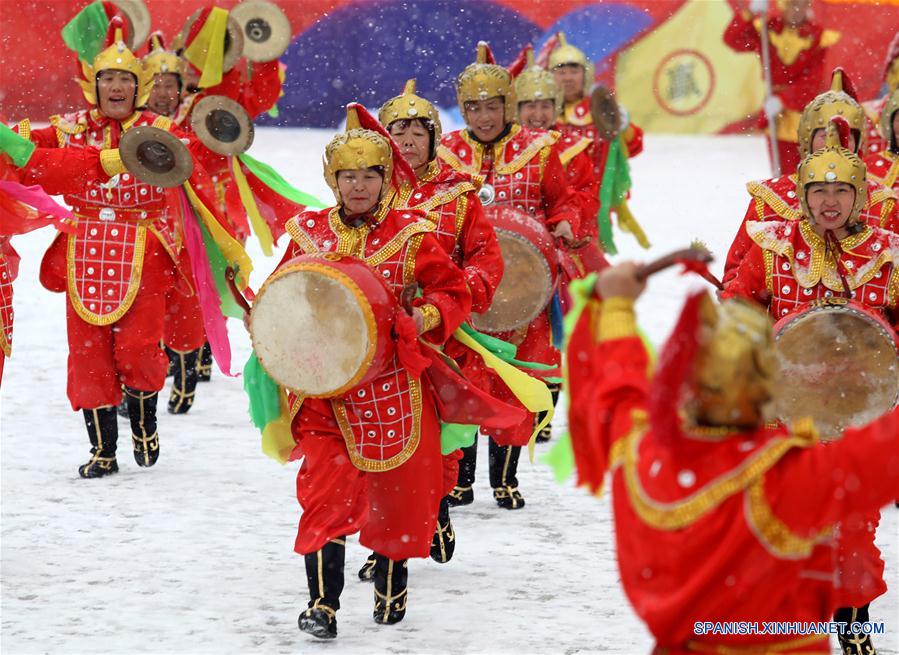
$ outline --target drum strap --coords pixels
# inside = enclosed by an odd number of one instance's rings
[[[848,271],[842,259],[844,252],[836,235],[833,230],[825,230],[825,243],[826,251],[830,253],[836,264],[836,269],[841,281],[843,291],[843,295],[847,298],[851,297],[851,291],[847,279],[847,275]]]

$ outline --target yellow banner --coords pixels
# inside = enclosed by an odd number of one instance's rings
[[[690,0],[666,22],[617,57],[615,84],[619,102],[626,108],[635,123],[648,131],[675,133],[715,133],[732,123],[746,119],[759,111],[764,95],[759,55],[752,53],[736,53],[723,42],[723,34],[734,13],[725,1]]]

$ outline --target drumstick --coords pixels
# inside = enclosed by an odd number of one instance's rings
[[[235,276],[235,272],[232,267],[228,266],[225,271],[225,276],[227,284],[237,304],[244,310],[245,314],[250,315],[251,307],[247,300],[239,290],[236,285]]]
[[[696,272],[719,289],[723,288],[722,283],[706,269],[706,265],[714,259],[711,253],[703,247],[695,245],[689,248],[678,250],[642,266],[637,269],[636,275],[637,279],[642,281],[654,274],[678,264],[684,264],[687,269]],[[700,264],[701,266],[691,266],[691,264]]]

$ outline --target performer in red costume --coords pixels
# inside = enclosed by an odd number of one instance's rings
[[[884,108],[891,96],[899,87],[899,31],[889,45],[884,64],[883,78],[886,89],[886,93],[881,97],[867,102],[863,104],[868,119],[867,124],[867,141],[869,153],[878,154],[888,149],[887,139],[881,128],[881,119]]]
[[[68,394],[73,409],[83,411],[92,447],[90,460],[78,470],[82,477],[100,477],[117,472],[116,445],[118,432],[115,409],[125,388],[131,422],[134,457],[140,466],[153,466],[159,455],[159,439],[156,429],[156,398],[164,382],[167,360],[159,345],[162,338],[166,296],[176,274],[175,263],[165,249],[160,231],[167,223],[174,201],[166,190],[141,182],[125,169],[117,150],[122,133],[136,126],[154,126],[186,139],[186,135],[174,130],[169,119],[136,108],[144,105],[151,86],[141,63],[123,42],[124,22],[114,16],[104,46],[90,62],[82,61],[82,92],[93,108],[50,118],[50,127],[33,130],[28,119],[17,124],[18,132],[41,148],[62,148],[71,159],[50,169],[30,161],[23,175],[34,174],[48,193],[63,193],[74,214],[78,231],[66,239],[57,236],[41,263],[41,281],[50,291],[68,291],[67,318],[69,347]],[[105,175],[85,177],[85,148],[100,148],[99,161]],[[202,185],[204,170],[195,165],[192,179]],[[245,260],[241,275],[249,275],[249,260]],[[196,153],[200,144],[189,141],[189,149]],[[73,190],[72,179],[84,180]],[[202,192],[192,202],[203,204]]]
[[[579,483],[597,493],[610,470],[617,552],[622,584],[630,602],[656,640],[655,652],[682,655],[690,653],[830,653],[827,635],[713,634],[706,622],[827,622],[840,601],[833,561],[834,523],[854,519],[891,502],[899,490],[899,409],[864,428],[848,430],[843,440],[821,446],[812,425],[768,428],[776,365],[770,322],[763,312],[738,300],[728,300],[717,309],[707,295],[691,297],[650,378],[649,356],[636,330],[634,303],[646,287],[635,264],[625,263],[600,273],[597,289],[604,301],[593,301],[580,320],[568,347],[571,391],[570,429]],[[865,484],[849,485],[850,479],[863,479]]]
[[[771,67],[772,95],[759,119],[759,126],[766,130],[768,123],[765,113],[776,116],[775,123],[781,175],[790,175],[794,173],[802,156],[796,146],[800,115],[804,108],[815,96],[825,80],[824,63],[827,49],[839,40],[839,33],[825,29],[811,18],[811,0],[779,0],[780,12],[767,17],[768,0],[756,4],[747,0],[731,0],[735,15],[723,34],[724,42],[731,48],[739,52],[762,52],[762,19],[750,12],[751,7],[766,16]]]
[[[563,94],[564,103],[557,121],[556,127],[564,137],[572,137],[576,143],[582,138],[588,138],[595,144],[592,153],[594,164],[594,176],[598,184],[602,182],[609,143],[599,133],[594,123],[591,108],[592,101],[589,91],[594,82],[594,68],[584,52],[568,42],[564,34],[559,32],[551,44],[552,48],[548,58],[548,66]],[[619,107],[622,124],[620,128],[628,157],[634,157],[643,151],[643,129],[629,121],[626,111]]]
[[[163,341],[173,377],[172,392],[168,404],[168,411],[173,414],[182,414],[189,411],[195,399],[201,353],[206,340],[206,336],[197,291],[186,277],[178,276],[166,298],[165,335]],[[147,104],[148,109],[162,116],[174,119],[184,88],[184,71],[186,64],[174,51],[167,50],[161,32],[155,32],[150,36],[149,50],[142,60],[146,73],[153,81]],[[187,252],[183,245],[184,236],[180,229],[181,220],[177,214],[171,213],[163,234],[165,238],[163,242],[173,259],[178,262],[181,270],[190,270]],[[208,363],[211,370],[211,356]]]
[[[830,119],[835,116],[842,116],[848,122],[850,129],[850,149],[864,157],[864,136],[865,114],[854,95],[851,84],[842,69],[836,69],[833,74],[831,89],[817,96],[803,111],[799,124],[799,149],[803,156],[823,147],[825,128]],[[794,222],[801,219],[802,213],[795,175],[786,175],[776,178],[747,184],[747,189],[752,197],[740,227],[729,250],[725,263],[723,280],[725,284],[733,277],[737,267],[752,247],[752,241],[744,227],[751,221],[784,220]],[[899,228],[899,215],[896,208],[896,195],[888,188],[871,177],[868,182],[867,199],[860,214],[861,222],[869,225],[895,231]]]
[[[776,221],[747,223],[746,230],[756,245],[751,249],[722,293],[723,298],[739,296],[762,304],[773,318],[784,316],[816,300],[836,296],[851,299],[881,314],[895,326],[899,283],[899,235],[867,225],[858,219],[867,195],[866,170],[863,161],[849,149],[849,129],[845,120],[834,118],[829,126],[826,146],[805,158],[798,168],[798,190],[804,218],[795,223]],[[886,591],[883,575],[884,564],[874,543],[874,534],[880,515],[873,511],[858,521],[848,521],[841,526],[840,568],[843,578],[858,579],[854,589],[841,596],[841,608],[834,620],[854,617],[866,622],[869,603]],[[859,634],[851,638],[869,643],[870,636]]]
[[[545,223],[554,236],[571,243],[579,226],[579,208],[567,184],[565,172],[553,147],[558,135],[541,131],[532,131],[513,122],[516,112],[513,85],[509,71],[495,64],[486,42],[478,45],[477,60],[461,73],[457,82],[457,99],[467,128],[444,135],[438,151],[439,158],[453,170],[481,177],[494,196],[492,202],[513,207]],[[490,437],[490,480],[498,506],[508,509],[518,509],[524,506],[524,500],[518,488],[517,467],[521,446],[527,443],[534,426],[534,415],[529,413],[527,419],[513,429],[487,429],[482,431]],[[560,352],[553,346],[548,309],[522,330],[492,335],[517,345],[517,359],[555,366],[560,364]],[[460,476],[450,504],[463,505],[472,503],[476,452],[476,445],[466,450],[460,466]],[[507,403],[520,405],[506,385],[491,373],[491,394]]]
[[[869,175],[878,180],[885,186],[899,194],[899,137],[899,87],[891,95],[881,109],[880,124],[880,130],[884,136],[884,147],[881,151],[869,155],[865,160]]]
[[[298,620],[300,629],[322,639],[336,637],[336,618],[344,577],[345,536],[359,531],[361,543],[376,552],[374,621],[387,625],[403,620],[406,608],[407,559],[429,555],[439,504],[444,492],[439,422],[432,385],[409,365],[408,357],[421,358],[416,339],[397,346],[397,353],[378,377],[349,394],[332,400],[293,398],[292,429],[297,445],[292,458],[304,457],[297,479],[297,497],[303,509],[294,549],[304,556],[311,601]],[[434,236],[435,226],[422,211],[391,208],[392,196],[404,182],[414,184],[415,176],[387,133],[359,104],[348,106],[347,131],[335,137],[325,149],[325,178],[337,196],[338,206],[319,211],[307,211],[288,221],[287,230],[292,239],[283,261],[304,253],[331,252],[358,257],[377,269],[399,300],[404,289],[415,283],[422,292],[414,301],[413,319],[403,314],[397,320],[396,333],[418,332],[425,341],[443,344],[470,311],[471,299],[464,277]]]
[[[442,164],[437,157],[437,148],[441,141],[442,131],[438,110],[430,101],[416,94],[415,80],[408,80],[402,94],[387,101],[379,111],[379,121],[384,125],[415,172],[418,186],[403,185],[393,199],[393,206],[398,209],[411,208],[427,212],[427,218],[435,223],[434,235],[444,250],[463,273],[472,297],[472,311],[484,313],[489,308],[503,272],[503,260],[493,227],[484,215],[482,204],[477,196],[480,180]],[[456,361],[466,378],[482,388],[489,389],[489,383],[482,359],[455,339],[449,338],[443,351]],[[445,563],[452,557],[455,546],[455,534],[450,521],[448,497],[441,500],[437,526],[431,548],[431,558]],[[457,481],[461,451],[456,450],[444,457],[445,496],[451,492]],[[373,555],[360,572],[360,578],[369,579],[374,569]]]

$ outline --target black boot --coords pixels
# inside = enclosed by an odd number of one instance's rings
[[[116,407],[117,415],[123,418],[129,418],[127,399],[124,389],[122,386],[122,398],[118,406]]]
[[[451,560],[454,552],[455,544],[455,533],[450,519],[448,497],[444,497],[440,502],[438,513],[437,522],[430,549],[430,557],[435,561],[441,563],[446,563]]]
[[[839,608],[834,615],[834,622],[842,622],[846,624],[844,628],[845,632],[841,631],[837,634],[842,655],[877,655],[869,634],[849,632],[851,624],[856,622],[863,623],[869,622],[869,604],[857,608],[849,607]]]
[[[211,378],[212,365],[213,361],[211,353],[211,349],[208,342],[202,346],[197,366],[198,376],[198,382],[209,382]]]
[[[381,624],[394,624],[400,622],[405,617],[407,598],[407,581],[408,577],[407,560],[395,561],[376,553],[375,575],[374,579],[375,587],[375,601],[373,616],[375,622]]]
[[[337,538],[325,544],[322,549],[304,556],[307,581],[310,594],[310,600],[307,608],[298,616],[298,626],[300,630],[321,639],[332,639],[337,637],[336,611],[340,608],[339,598],[344,586],[345,538]]]
[[[168,402],[168,412],[172,414],[183,414],[189,411],[194,401],[198,377],[198,364],[200,349],[184,352],[177,351],[166,348],[166,351],[174,365],[173,383],[171,396]]]
[[[374,572],[376,560],[376,556],[373,551],[368,557],[363,565],[358,572],[358,576],[361,581],[370,582],[374,580]]]
[[[459,469],[457,485],[454,488],[446,497],[448,504],[453,507],[467,505],[473,503],[473,485],[475,477],[477,458],[477,435],[475,435],[475,441],[471,446],[461,449],[463,455],[459,463]]]
[[[175,371],[175,358],[174,360],[175,351],[170,349],[162,342],[160,342],[160,346],[164,351],[168,359],[168,363],[166,375],[167,378],[173,376]]]
[[[537,443],[545,443],[551,440],[552,427],[551,423],[549,423],[541,429],[537,435],[536,440]],[[552,398],[553,406],[555,408],[557,404],[560,393],[560,385],[556,384],[547,385],[550,390]],[[535,428],[543,420],[547,413],[548,412],[541,412],[535,415]]]
[[[524,507],[525,502],[521,494],[518,490],[517,471],[517,465],[521,450],[521,446],[500,446],[490,437],[489,444],[489,462],[490,482],[494,492],[494,498],[499,506],[506,509],[514,510]]]
[[[83,414],[91,445],[91,459],[85,464],[79,467],[78,471],[81,478],[99,478],[118,472],[116,457],[116,449],[118,432],[117,423],[116,407],[111,406],[93,409],[84,409]]]
[[[150,467],[155,464],[159,456],[159,439],[157,430],[156,409],[158,392],[142,391],[126,387],[125,392],[128,405],[132,434],[132,442],[135,460],[140,467]]]

